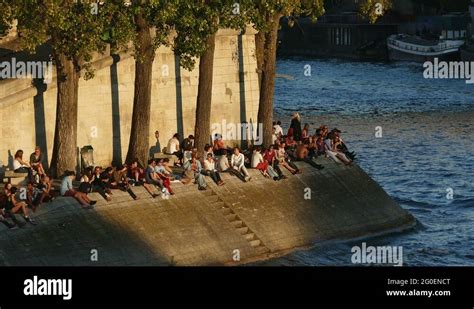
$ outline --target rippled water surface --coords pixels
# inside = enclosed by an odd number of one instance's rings
[[[376,180],[392,197],[417,218],[419,224],[413,231],[365,240],[369,245],[392,246],[403,246],[404,256],[404,265],[428,266],[433,265],[474,265],[474,85],[469,85],[461,80],[428,80],[423,78],[422,64],[408,63],[388,64],[366,63],[329,60],[283,59],[278,62],[278,73],[295,79],[278,78],[276,86],[275,109],[276,117],[282,120],[286,126],[292,111],[301,111],[303,123],[310,123],[312,131],[322,123],[341,129],[346,142],[358,153],[358,164]],[[351,247],[362,243],[358,241],[328,245],[294,253],[285,257],[267,261],[262,265],[351,265]],[[375,129],[379,125],[382,129],[382,138],[375,138]],[[311,65],[311,76],[303,75],[306,64]],[[453,188],[454,199],[447,199],[448,188]]]

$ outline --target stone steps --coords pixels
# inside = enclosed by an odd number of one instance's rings
[[[270,249],[264,245],[262,241],[245,223],[233,210],[233,209],[226,204],[212,189],[212,184],[207,190],[202,192],[202,194],[205,198],[208,203],[220,211],[226,220],[236,231],[238,233],[243,236],[250,246],[254,249],[257,254],[264,254],[270,252]]]

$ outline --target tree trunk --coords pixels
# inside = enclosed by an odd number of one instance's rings
[[[53,178],[59,178],[66,170],[75,171],[77,160],[77,130],[78,108],[78,86],[80,73],[77,62],[67,58],[64,54],[55,54],[55,59],[57,74],[57,96],[56,119],[53,150],[50,168],[50,172]]]
[[[137,46],[135,58],[135,73],[134,96],[132,120],[129,144],[126,159],[126,163],[130,163],[137,158],[142,166],[147,166],[149,151],[150,119],[151,105],[152,69],[155,53],[152,41],[152,37],[150,31],[150,27],[142,15],[137,15],[135,18],[137,26]]]
[[[215,44],[216,32],[207,39],[207,48],[203,55],[200,57],[199,70],[199,79],[197,101],[196,107],[195,140],[195,147],[200,151],[204,150],[204,146],[210,141],[210,125],[212,97],[213,72]]]
[[[265,32],[262,30],[255,35],[255,42],[256,48],[255,52],[256,56],[257,68],[259,87],[261,87],[261,80],[265,57],[264,55],[265,51],[264,47],[265,41]]]
[[[276,68],[276,59],[277,37],[279,26],[280,14],[267,17],[270,24],[271,22],[269,31],[265,34],[264,55],[264,61],[261,79],[260,94],[258,117],[258,124],[263,126],[263,133],[258,132],[263,136],[263,145],[267,146],[271,144],[272,140],[273,112],[273,102]]]

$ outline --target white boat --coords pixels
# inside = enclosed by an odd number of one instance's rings
[[[387,45],[389,52],[389,59],[395,61],[413,61],[422,62],[431,60],[435,58],[444,59],[449,59],[459,57],[460,47],[466,43],[462,40],[428,40],[413,36],[401,34],[398,34],[392,35],[387,39]]]

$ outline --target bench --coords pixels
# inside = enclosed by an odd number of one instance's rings
[[[14,185],[18,185],[28,177],[28,173],[15,173],[15,172],[11,170],[7,170],[6,172],[5,170],[5,174],[4,178],[6,178],[8,183],[10,183]]]

